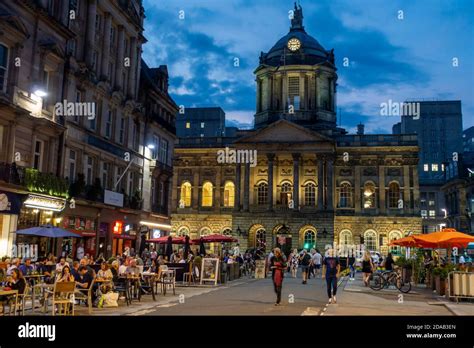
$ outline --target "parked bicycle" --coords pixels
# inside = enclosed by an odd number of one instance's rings
[[[372,275],[369,286],[373,290],[378,291],[384,288],[389,288],[390,286],[394,286],[403,293],[408,293],[411,289],[411,282],[405,282],[403,278],[401,268],[396,268],[395,270],[391,271],[378,272]]]

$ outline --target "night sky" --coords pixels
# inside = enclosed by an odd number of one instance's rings
[[[415,99],[462,100],[464,129],[474,125],[474,0],[419,0],[415,1],[389,0],[302,0],[305,30],[327,50],[334,48],[338,73],[338,122],[352,133],[359,122],[366,123],[366,133],[391,133],[391,126],[400,120],[398,116],[380,116],[380,104],[389,100],[396,102]],[[149,42],[144,45],[143,57],[149,66],[168,65],[170,77],[170,93],[178,105],[189,107],[221,106],[232,123],[243,127],[252,125],[255,108],[255,79],[253,74],[261,51],[267,52],[280,38],[288,33],[290,25],[288,12],[293,8],[293,0],[144,0],[145,14],[145,35]],[[343,66],[343,58],[349,58],[349,67]],[[458,58],[459,66],[453,68],[453,58]],[[235,58],[239,58],[240,67],[234,67]],[[403,19],[399,19],[399,10],[403,11]]]

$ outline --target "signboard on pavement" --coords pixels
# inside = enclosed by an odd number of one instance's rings
[[[266,275],[265,272],[265,260],[256,260],[255,277],[255,279],[264,279]]]

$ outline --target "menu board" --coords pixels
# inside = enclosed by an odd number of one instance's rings
[[[266,277],[265,270],[265,260],[256,260],[255,277],[255,279],[263,279]]]
[[[214,285],[217,285],[219,268],[219,259],[215,258],[203,258],[202,261],[201,274],[201,278],[200,283],[202,284],[207,281],[210,282],[214,282]]]

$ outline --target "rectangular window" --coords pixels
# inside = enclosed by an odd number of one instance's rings
[[[152,143],[153,147],[151,151],[151,155],[153,160],[157,160],[160,147],[160,140],[158,136],[154,135],[153,135],[152,139]]]
[[[125,119],[124,117],[120,117],[118,125],[119,125],[118,138],[118,142],[121,144],[123,144],[125,139]]]
[[[293,106],[295,110],[299,110],[300,94],[300,82],[299,77],[289,77],[288,80],[288,103]]]
[[[33,164],[33,168],[41,171],[42,167],[43,154],[44,150],[44,142],[40,140],[36,140],[35,143],[34,160]]]
[[[432,164],[431,168],[433,172],[437,172],[438,170],[438,164]]]
[[[110,138],[112,133],[112,110],[108,110],[108,112],[105,127],[105,136],[106,138]]]
[[[76,103],[81,103],[82,101],[82,95],[81,91],[76,91]],[[78,115],[74,115],[73,120],[73,122],[78,123],[79,123],[79,117]]]
[[[101,16],[97,14],[96,17],[95,25],[96,35],[98,34],[100,30]]]
[[[117,186],[115,191],[118,192],[122,192],[123,187],[123,183],[124,179],[122,177],[122,179],[119,183],[119,180],[121,177],[123,173],[123,168],[119,167],[116,167],[116,174],[115,176],[114,189],[116,184]],[[117,184],[118,182],[118,186]]]
[[[168,156],[168,141],[164,139],[161,140],[160,148],[159,161],[162,163],[167,164]]]
[[[436,217],[436,215],[435,210],[429,210],[429,217]]]
[[[429,165],[428,164],[424,164],[423,166],[423,170],[426,172],[430,171],[429,170]]]
[[[435,201],[434,200],[430,200],[429,202],[429,206],[435,206]]]
[[[205,123],[203,122],[201,122],[201,128],[205,128]]]
[[[68,175],[70,183],[75,181],[76,165],[76,153],[74,150],[70,150],[69,153],[69,171]]]
[[[421,210],[421,216],[422,218],[426,218],[427,216],[427,210]]]
[[[443,164],[441,164],[441,169],[444,173],[445,169],[445,165]]]
[[[8,55],[9,51],[8,47],[4,46],[5,45],[0,44],[0,92],[4,92],[6,90],[7,82],[8,61]]]
[[[92,185],[93,181],[93,158],[90,156],[86,155],[85,158],[85,166],[84,170],[85,176],[85,181],[86,185]]]
[[[129,172],[128,177],[128,183],[127,187],[128,195],[131,196],[134,194],[134,172]]]
[[[139,145],[140,135],[139,125],[133,121],[132,122],[132,129],[133,135],[132,148],[136,151],[140,150],[139,149]]]
[[[186,129],[190,129],[191,127],[191,126],[190,122],[186,122]]]
[[[110,31],[110,49],[112,52],[115,42],[115,29],[112,25]]]
[[[108,184],[108,178],[109,164],[105,162],[103,162],[102,165],[102,185],[104,189],[108,189],[109,185]]]

